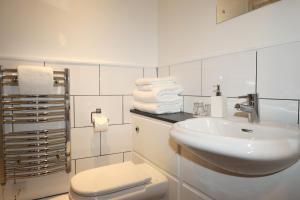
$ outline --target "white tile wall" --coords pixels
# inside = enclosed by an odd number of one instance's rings
[[[54,68],[54,69],[58,69],[69,68],[70,70],[70,94],[73,95],[99,95],[99,65],[75,65],[61,64],[46,62],[46,66],[50,66]]]
[[[118,153],[120,154],[115,154],[103,156],[94,157],[81,159],[76,160],[76,173],[78,173],[82,171],[98,167],[113,164],[123,162],[123,153]]]
[[[123,118],[125,124],[126,123],[131,123],[131,120],[130,109],[134,108],[133,107],[132,102],[133,104],[133,97],[131,96],[124,96],[123,99],[123,106],[124,120]]]
[[[298,123],[299,113],[297,104],[300,99],[300,91],[298,86],[300,82],[299,76],[300,72],[300,58],[299,54],[300,50],[300,42],[293,43],[244,52],[203,59],[199,61],[188,62],[183,64],[172,65],[170,68],[170,75],[174,76],[183,87],[184,105],[184,111],[192,113],[194,101],[199,101],[209,102],[209,98],[204,98],[213,94],[213,85],[220,84],[223,95],[227,97],[235,97],[251,93],[256,93],[256,88],[260,98],[260,108],[262,121],[269,121],[277,123],[290,124],[294,125]],[[238,117],[245,121],[247,116],[233,108],[236,103],[245,101],[244,99],[228,98],[227,105],[228,117]],[[168,67],[163,66],[158,68],[159,76],[168,76]],[[201,68],[201,61],[202,63],[202,71]]]
[[[132,152],[125,152],[124,155],[124,160],[125,162],[133,160],[132,159]]]
[[[109,129],[105,132],[101,133],[101,155],[111,154],[114,153],[118,153],[132,150],[131,125],[132,124],[126,124],[124,125],[119,125],[109,126]]]
[[[101,66],[100,69],[100,94],[103,95],[121,95],[119,94],[127,95],[132,94],[134,87],[135,80],[143,77],[143,69],[141,68],[135,68],[115,67]]]
[[[75,125],[75,124],[74,117],[75,119],[74,114],[74,97],[72,96],[70,96],[70,122],[72,129]]]
[[[260,102],[260,112],[261,120],[263,121],[267,121],[279,123],[283,124],[296,125],[298,122],[298,101],[282,100],[273,100],[261,99]]]
[[[159,67],[158,70],[158,77],[165,77],[170,76],[170,67],[169,66],[165,66],[163,67]]]
[[[244,95],[250,93],[255,93],[256,69],[256,54],[255,50],[250,52],[247,52],[211,58],[203,60],[203,76],[202,74],[203,82],[203,96],[210,96],[215,95],[212,90],[215,90],[214,85],[220,84],[223,95],[230,97],[234,97]]]
[[[99,156],[100,154],[100,133],[94,133],[94,131],[92,127],[87,127],[85,128],[72,128],[71,131],[71,153],[72,159],[84,158],[85,157]]]
[[[97,108],[101,108],[103,114],[107,115],[110,121],[108,122],[111,124],[122,124],[122,96],[76,96],[75,99],[75,127],[92,126],[91,119],[91,112],[95,111]]]
[[[156,68],[144,68],[144,78],[156,78],[157,76],[157,72]]]
[[[170,71],[170,75],[175,77],[177,82],[177,83],[181,84],[184,90],[182,94],[185,95],[201,95],[201,69],[202,61],[196,61],[198,62],[193,62],[175,65],[171,66]]]
[[[293,99],[300,99],[300,88],[299,90],[300,80],[299,76],[300,74],[300,58],[299,54],[300,50],[300,42],[290,44],[267,48],[258,50],[258,90],[260,97],[270,98]]]

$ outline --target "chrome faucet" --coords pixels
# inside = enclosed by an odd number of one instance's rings
[[[236,109],[240,111],[248,113],[248,121],[252,123],[258,123],[260,120],[259,111],[258,98],[258,94],[249,94],[245,96],[241,96],[237,98],[245,98],[248,100],[242,103],[237,103],[235,106]]]

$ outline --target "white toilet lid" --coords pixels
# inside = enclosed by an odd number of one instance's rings
[[[146,184],[150,182],[151,176],[140,170],[136,165],[131,162],[127,162],[123,163],[117,164],[96,168],[90,170],[84,171],[74,176],[71,180],[71,189],[79,195],[84,196],[100,196],[113,193],[122,190]]]

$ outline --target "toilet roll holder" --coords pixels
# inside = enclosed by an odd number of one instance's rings
[[[101,114],[102,112],[101,108],[97,108],[96,111],[91,112],[91,123],[94,124],[93,117],[94,114]],[[107,118],[107,119],[109,123],[109,118]]]

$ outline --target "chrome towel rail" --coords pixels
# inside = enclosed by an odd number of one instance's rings
[[[64,98],[65,95],[58,95],[60,94],[56,95],[55,94],[47,95],[23,95],[9,94],[5,94],[7,95],[2,95],[3,100],[4,99],[11,98],[17,99],[22,98]]]
[[[47,100],[34,100],[28,101],[30,100],[24,101],[25,100],[21,101],[12,101],[6,100],[1,102],[5,105],[15,105],[30,104],[63,104],[65,103],[64,100],[51,100],[45,101]]]
[[[9,118],[26,117],[32,117],[49,116],[58,116],[63,115],[65,114],[63,110],[62,112],[41,112],[27,113],[29,112],[25,113],[6,113],[2,116],[5,118]]]
[[[58,168],[47,170],[43,170],[35,171],[32,173],[21,174],[15,173],[11,174],[7,174],[7,179],[14,179],[12,180],[19,179],[23,179],[36,177],[49,175],[52,174],[63,171],[63,170],[67,170],[66,167],[67,166],[63,166]]]
[[[40,106],[24,107],[15,107],[11,106],[9,107],[2,107],[3,111],[19,111],[34,110],[36,111],[41,110],[64,110],[65,108],[65,106]]]
[[[69,70],[59,71],[54,71],[54,86],[64,86],[63,94],[24,95],[14,94],[5,94],[3,93],[11,88],[3,89],[7,86],[18,87],[18,74],[17,69],[4,69],[0,65],[0,158],[0,183],[5,184],[6,180],[13,179],[13,180],[43,176],[63,171],[71,172],[70,141],[70,123],[69,80]],[[32,130],[28,130],[28,125],[32,125]]]
[[[11,132],[7,133],[6,136],[6,137],[23,136],[29,135],[33,135],[48,134],[48,135],[51,134],[59,133],[64,132],[67,130],[65,129],[49,129],[47,130],[43,130],[27,131]]]
[[[3,122],[5,124],[20,124],[41,123],[52,122],[65,121],[65,117],[58,117],[48,118],[44,118],[36,117],[38,118],[30,119],[18,119],[8,120],[4,119]]]

